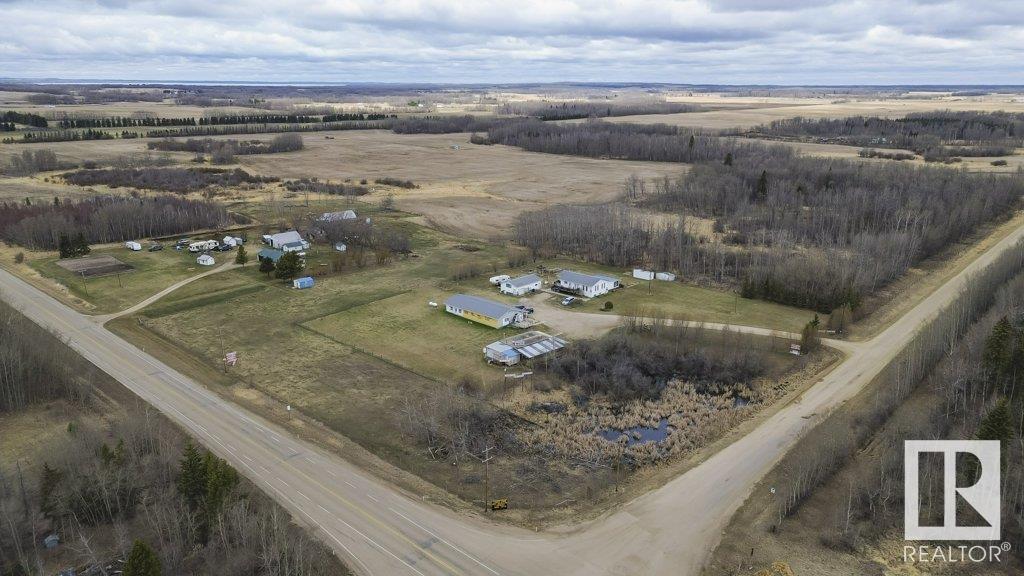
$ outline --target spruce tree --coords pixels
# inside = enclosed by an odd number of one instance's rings
[[[1002,375],[1009,366],[1012,351],[1011,346],[1015,336],[1013,327],[1007,317],[1003,316],[994,326],[985,343],[982,359],[983,364],[990,374],[994,376]]]
[[[294,277],[302,271],[303,265],[301,257],[295,252],[287,252],[279,258],[276,267],[275,276],[280,279],[289,279]]]
[[[66,233],[60,233],[58,240],[58,247],[59,259],[68,258],[72,256],[71,241]]]
[[[40,509],[47,517],[53,517],[57,509],[56,494],[57,488],[63,477],[63,473],[56,469],[49,466],[45,461],[40,480]]]
[[[161,562],[155,553],[146,543],[141,540],[136,540],[126,560],[122,574],[125,576],[161,576],[162,572]]]
[[[271,259],[267,258],[260,258],[260,262],[259,271],[269,275],[274,272],[276,267],[274,263]]]
[[[248,261],[248,256],[245,249],[244,245],[239,245],[237,251],[235,259],[235,263],[244,266]]]
[[[178,490],[193,509],[202,502],[206,493],[207,477],[207,468],[202,455],[192,442],[188,440],[185,445],[181,461],[178,482]]]
[[[982,419],[976,434],[977,440],[996,440],[1000,442],[1001,466],[1005,471],[1006,461],[1006,453],[1004,449],[1005,445],[1013,439],[1013,430],[1010,411],[1006,399],[1000,399],[992,409]],[[972,476],[977,477],[977,470]]]
[[[755,201],[763,201],[767,200],[768,194],[768,178],[767,171],[763,170],[761,175],[758,180],[754,197]]]
[[[723,164],[727,166],[732,166],[733,164],[733,157],[731,152],[730,152],[728,153],[727,153],[724,159]]]

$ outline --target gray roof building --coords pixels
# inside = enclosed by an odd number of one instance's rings
[[[558,273],[558,281],[576,285],[588,286],[592,287],[603,281],[616,284],[620,281],[616,278],[604,275],[594,275],[581,273],[569,270],[564,270]]]
[[[477,322],[495,327],[503,327],[521,320],[526,315],[523,310],[499,302],[476,296],[464,294],[457,294],[448,298],[445,302],[445,308],[447,312],[458,315]]]
[[[520,288],[537,283],[541,281],[540,277],[535,274],[528,274],[518,277],[509,279],[504,282],[514,288]]]

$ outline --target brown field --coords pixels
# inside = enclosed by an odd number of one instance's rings
[[[658,123],[709,129],[749,128],[775,120],[795,117],[820,118],[836,118],[859,115],[889,117],[897,117],[910,113],[937,110],[952,110],[1007,111],[1024,112],[1024,99],[1018,96],[956,97],[909,99],[860,100],[806,98],[760,98],[748,99],[751,107],[703,112],[661,115],[643,115],[618,117],[607,119],[614,122]],[[692,98],[676,98],[672,100],[702,104],[709,104],[724,100],[730,102],[736,99],[722,97],[716,98],[704,96]],[[789,105],[775,106],[765,105],[770,102]]]
[[[304,134],[306,149],[298,153],[239,157],[242,165],[260,173],[288,178],[315,177],[337,181],[388,176],[415,181],[421,188],[411,190],[393,189],[398,208],[420,215],[429,223],[443,230],[485,238],[506,233],[517,214],[555,203],[597,203],[611,201],[620,195],[622,181],[632,173],[647,177],[679,174],[686,167],[678,164],[594,159],[526,152],[507,146],[476,146],[468,144],[468,134],[428,135],[398,135],[383,131],[344,131]]]

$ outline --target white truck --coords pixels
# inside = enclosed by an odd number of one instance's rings
[[[128,241],[124,243],[126,248],[132,251],[141,251],[142,247],[140,243],[133,241]]]
[[[188,248],[189,252],[197,253],[215,249],[219,247],[219,242],[216,240],[207,240],[203,241],[198,241],[189,244]]]

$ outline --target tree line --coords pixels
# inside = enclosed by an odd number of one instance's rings
[[[499,113],[506,115],[535,117],[543,121],[638,115],[687,113],[708,110],[705,106],[659,100],[637,100],[620,102],[587,102],[583,101],[561,102],[524,102],[508,103],[499,108]]]
[[[216,140],[211,138],[182,140],[166,139],[147,143],[147,148],[151,150],[192,152],[196,154],[209,154],[213,163],[220,164],[233,163],[235,155],[245,155],[286,152],[304,149],[304,143],[300,134],[283,134],[275,137],[268,141],[256,140],[242,141],[230,139],[226,140]]]
[[[953,156],[1001,156],[1013,154],[1015,148],[1024,145],[1024,114],[1006,112],[948,111],[911,113],[901,118],[888,118],[857,116],[846,118],[822,118],[818,119],[796,118],[778,120],[751,130],[752,135],[765,135],[773,137],[809,139],[816,141],[868,147],[904,148],[935,159]],[[958,144],[970,146],[948,146]]]
[[[159,167],[119,168],[82,169],[62,174],[63,179],[70,184],[81,186],[91,186],[104,185],[112,188],[125,187],[180,193],[186,193],[213,186],[229,187],[244,184],[257,184],[275,182],[278,178],[253,175],[240,168],[232,169]]]
[[[26,113],[15,111],[5,111],[0,117],[0,121],[15,124],[20,124],[38,128],[45,128],[49,125],[46,118],[38,114]]]
[[[0,204],[0,236],[3,240],[33,249],[54,249],[62,246],[62,240],[70,239],[77,246],[79,236],[88,244],[129,241],[140,238],[170,235],[201,229],[220,228],[230,222],[224,207],[210,201],[190,199],[167,195],[140,198],[128,196],[99,196],[83,200],[27,205],[8,203]]]

